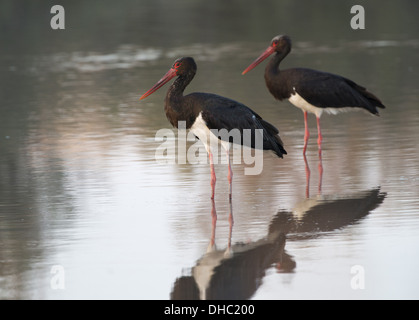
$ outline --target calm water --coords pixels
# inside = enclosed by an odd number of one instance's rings
[[[55,3],[32,4],[16,1],[3,1],[0,5],[2,23],[0,65],[0,299],[214,299],[419,299],[419,163],[417,153],[419,111],[418,64],[419,43],[418,4],[406,0],[397,3],[369,2],[366,11],[366,29],[355,31],[350,28],[350,1],[316,7],[312,3],[298,4],[299,18],[294,1],[267,1],[265,6],[245,1],[240,6],[222,1],[179,1],[175,2],[156,1],[124,2],[97,1],[66,3],[66,30],[50,30],[50,8]],[[182,164],[175,145],[170,163],[157,162],[155,152],[162,142],[154,140],[158,129],[170,129],[162,108],[167,86],[140,103],[137,99],[166,72],[176,57],[194,56],[198,64],[198,74],[187,90],[218,93],[245,103],[279,128],[289,154],[283,160],[264,152],[262,174],[252,176],[243,174],[247,164],[234,164],[233,199],[229,204],[226,164],[216,165],[217,182],[215,202],[210,201],[209,167],[206,163]],[[317,154],[315,118],[310,116],[311,139],[305,163],[302,153],[304,129],[302,112],[287,102],[276,102],[266,89],[263,78],[264,64],[243,77],[242,70],[265,49],[273,36],[287,32],[293,39],[293,52],[283,62],[282,67],[304,66],[342,74],[364,85],[381,98],[387,107],[378,118],[361,112],[322,117],[323,151],[321,162]],[[189,140],[187,148],[196,143]]]

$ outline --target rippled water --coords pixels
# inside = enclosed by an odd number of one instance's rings
[[[110,46],[83,40],[78,48],[70,23],[65,31],[70,40],[68,48],[57,38],[58,49],[21,50],[18,46],[0,55],[2,108],[0,114],[0,297],[4,299],[84,299],[95,298],[162,299],[323,299],[419,299],[419,254],[419,164],[417,154],[419,91],[417,87],[419,40],[411,27],[369,31],[361,35],[351,31],[343,38],[334,35],[333,30],[320,24],[317,31],[328,32],[324,40],[311,40],[310,34],[303,30],[295,31],[292,54],[284,60],[283,67],[304,66],[342,74],[366,86],[380,97],[387,107],[378,118],[361,112],[322,117],[323,151],[321,160],[317,152],[315,118],[309,119],[312,134],[306,160],[302,154],[304,128],[302,112],[287,102],[276,102],[264,86],[262,65],[243,77],[240,72],[269,44],[271,38],[282,31],[264,24],[251,36],[236,33],[237,18],[212,27],[219,31],[220,41],[214,35],[209,42],[177,24],[181,38],[164,40],[163,29],[157,29],[152,40],[145,35],[131,42],[121,36],[126,32],[119,28],[109,35]],[[166,164],[156,160],[156,149],[163,143],[154,139],[159,129],[171,129],[162,109],[167,86],[140,103],[138,98],[166,72],[175,58],[185,55],[195,56],[199,71],[187,91],[214,92],[243,102],[279,128],[288,154],[283,160],[264,152],[262,174],[244,175],[245,164],[233,164],[233,199],[229,202],[226,164],[216,164],[217,180],[215,202],[210,201],[209,167],[207,163],[189,164],[179,152],[176,138],[170,140],[174,154]],[[125,11],[118,9],[112,14],[107,11],[98,14],[118,18]],[[231,8],[217,4],[218,12],[227,14]],[[288,20],[283,32],[288,32],[296,23]],[[95,26],[90,36],[106,26]],[[188,141],[187,149],[197,142]],[[136,19],[132,12],[127,19]]]

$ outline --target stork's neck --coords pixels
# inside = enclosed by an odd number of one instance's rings
[[[284,51],[278,52],[273,56],[269,62],[266,67],[264,76],[266,84],[268,89],[275,98],[279,100],[288,99],[292,91],[284,73],[280,72],[279,67],[280,62],[284,59],[289,52],[289,49]]]
[[[186,121],[188,120],[186,115],[189,109],[186,103],[185,104],[183,93],[188,84],[191,82],[194,76],[194,73],[187,75],[180,75],[173,83],[170,87],[166,95],[165,104],[165,112],[168,119],[173,126],[177,127],[179,121]]]
[[[182,75],[178,76],[169,89],[166,96],[166,107],[169,107],[168,106],[176,109],[177,107],[181,107],[180,102],[183,98],[183,93],[185,89],[189,84],[192,80],[195,74],[193,73],[187,73],[186,75]]]
[[[273,74],[277,74],[280,72],[279,67],[280,62],[287,56],[290,51],[289,49],[280,52],[276,52],[270,60],[267,65],[265,69],[265,74],[269,74],[267,73]]]

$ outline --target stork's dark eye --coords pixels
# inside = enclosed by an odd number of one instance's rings
[[[272,46],[275,47],[278,45],[279,41],[277,40],[273,40],[272,42]]]
[[[181,62],[175,62],[174,67],[176,69],[177,69],[181,66]]]

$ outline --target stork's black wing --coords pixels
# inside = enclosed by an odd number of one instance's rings
[[[338,75],[304,68],[296,68],[282,71],[287,73],[290,78],[289,80],[292,84],[295,91],[311,105],[321,108],[333,108],[356,107],[363,108],[374,114],[378,114],[377,107],[381,108],[385,108],[381,101],[374,95],[363,87],[357,84],[351,80]]]
[[[240,143],[253,148],[258,147],[256,140],[260,136],[260,132],[263,133],[263,150],[271,150],[281,158],[286,153],[277,128],[263,119],[255,112],[246,106],[236,101],[213,94],[201,93],[194,93],[188,96],[194,95],[194,101],[200,101],[199,105],[201,109],[201,114],[209,129],[218,134],[219,139],[232,142],[237,143],[235,133],[239,132],[241,137]]]

